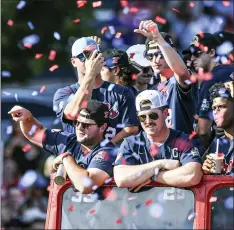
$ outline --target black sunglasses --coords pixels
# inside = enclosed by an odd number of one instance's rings
[[[164,57],[161,51],[157,51],[159,52],[151,53],[146,53],[145,58],[150,61],[152,61],[154,56],[157,58],[159,55],[161,56],[160,59],[164,58]]]
[[[157,113],[153,113],[152,111],[152,113],[145,115],[146,114],[142,115],[138,115],[138,120],[139,118],[140,122],[145,122],[147,116],[152,120],[156,120],[160,117],[159,116]]]
[[[195,56],[193,57],[198,58],[202,55],[203,51],[199,51],[192,53],[192,56]]]
[[[92,124],[80,122],[76,120],[74,120],[73,123],[73,125],[78,127],[80,125],[80,123],[83,129],[87,129],[91,126],[94,125],[98,125],[96,124]]]

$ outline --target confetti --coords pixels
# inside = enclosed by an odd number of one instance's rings
[[[159,218],[162,216],[163,212],[163,207],[159,204],[152,204],[149,209],[149,213],[152,217]]]
[[[189,136],[189,138],[190,140],[194,138],[197,134],[194,130]]]
[[[93,209],[89,211],[90,214],[94,214],[96,212],[95,209]]]
[[[195,6],[194,2],[190,2],[189,6],[192,8]]]
[[[197,79],[196,75],[192,74],[190,77],[190,81],[193,83],[196,83]]]
[[[4,70],[1,72],[2,76],[3,77],[11,77],[11,73],[8,71]]]
[[[191,81],[187,79],[187,80],[184,81],[184,83],[188,85],[192,84],[192,82]]]
[[[4,91],[3,90],[3,94],[7,96],[10,96],[11,94],[11,93]]]
[[[123,216],[127,216],[128,212],[128,208],[127,204],[122,204],[121,209],[120,207],[120,212]]]
[[[116,224],[121,224],[122,222],[122,220],[121,219],[117,219],[116,222]]]
[[[15,94],[15,99],[18,103],[18,96],[19,95]]]
[[[34,124],[28,133],[31,137],[37,130],[37,126],[35,125]]]
[[[87,176],[88,177],[84,177],[83,182],[84,186],[86,187],[90,187],[91,186],[93,182],[92,179]]]
[[[115,34],[115,30],[114,26],[109,26],[109,30],[112,35]]]
[[[24,152],[26,152],[31,149],[31,145],[30,144],[28,144],[26,145],[22,148],[23,153]]]
[[[9,19],[7,23],[8,26],[13,26],[14,22],[13,20]]]
[[[226,209],[233,209],[234,207],[234,203],[233,196],[229,196],[231,197],[226,198],[224,202],[224,205]]]
[[[39,36],[35,34],[30,34],[32,35],[29,35],[23,38],[22,41],[23,44],[28,44],[33,45],[37,44],[40,40],[40,37]]]
[[[103,147],[107,145],[110,141],[108,139],[104,139],[100,144],[101,147]]]
[[[58,118],[56,118],[53,122],[54,125],[56,125],[60,123],[60,119]]]
[[[121,0],[120,3],[123,8],[127,6],[128,6],[129,2],[124,0]]]
[[[226,7],[230,6],[230,2],[228,1],[222,1],[222,4]]]
[[[115,36],[115,38],[120,38],[122,34],[121,32],[117,32]]]
[[[28,43],[26,43],[25,42],[24,47],[30,49],[32,48],[32,45]]]
[[[60,67],[58,65],[54,65],[52,66],[48,69],[52,72]]]
[[[54,35],[53,35],[56,40],[60,40],[60,34],[58,32],[54,32]]]
[[[74,206],[72,205],[70,205],[68,209],[68,210],[72,212],[74,210]]]
[[[210,203],[215,202],[217,201],[217,197],[211,197],[209,201]]]
[[[152,204],[153,200],[152,202],[152,199],[150,199],[146,201],[145,204],[146,206],[150,206],[148,205]]]
[[[133,197],[129,197],[128,200],[134,200],[138,197],[135,196]]]
[[[43,55],[44,54],[38,53],[35,55],[35,59],[40,59]]]
[[[7,126],[6,134],[8,135],[12,134],[13,130],[13,126],[9,125],[11,126]]]
[[[80,19],[74,19],[73,22],[76,23],[80,22]]]
[[[128,14],[129,10],[130,10],[129,7],[125,7],[123,10],[123,14]]]
[[[96,190],[98,187],[99,186],[95,185],[92,187],[92,190]]]
[[[136,7],[131,7],[129,10],[129,12],[134,13],[138,12],[140,10]]]
[[[163,18],[159,16],[156,16],[155,21],[162,24],[166,24],[166,19]]]
[[[34,30],[35,28],[32,22],[30,21],[29,20],[28,25],[31,30]]]
[[[131,78],[132,76],[132,80],[136,80],[137,76],[136,74],[132,74]]]
[[[48,60],[49,59],[51,61],[53,61],[55,59],[56,55],[56,51],[55,50],[51,50],[49,56]]]
[[[43,85],[40,90],[40,93],[45,92],[43,91],[47,88],[45,87],[47,86]]]
[[[155,170],[154,174],[157,176],[160,170],[159,168],[155,168]]]
[[[87,2],[86,0],[80,0],[78,1],[77,2],[77,7],[79,8],[81,8],[88,3]]]
[[[188,217],[188,220],[190,220],[194,218],[197,214],[195,212],[191,213]]]
[[[134,217],[137,213],[137,210],[134,210],[132,214]]]
[[[107,187],[105,187],[102,192],[103,192],[103,196],[108,200],[113,200],[111,201],[116,200],[117,195],[115,191],[111,188]]]
[[[121,129],[125,128],[125,124],[123,123],[118,123],[116,127],[116,128],[120,128]]]
[[[106,179],[104,183],[107,184],[111,182],[113,180],[111,176],[110,178]]]
[[[178,9],[174,8],[172,8],[172,10],[177,12],[180,13],[180,11]]]
[[[19,10],[23,9],[25,7],[26,3],[26,1],[21,1],[17,4],[16,8]]]
[[[98,2],[93,2],[92,4],[93,8],[96,8],[101,6],[102,5],[102,1],[96,1]]]
[[[32,96],[37,96],[38,94],[37,90],[36,92],[35,90],[32,94]]]

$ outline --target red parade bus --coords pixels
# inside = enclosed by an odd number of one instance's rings
[[[136,193],[128,191],[128,189],[118,188],[113,181],[106,185],[104,185],[92,194],[82,194],[77,191],[68,178],[64,185],[60,186],[55,183],[55,173],[51,177],[51,182],[49,188],[49,196],[45,229],[234,229],[234,211],[233,207],[234,179],[232,176],[204,176],[199,185],[187,188],[179,188],[171,187],[153,182],[146,186]]]

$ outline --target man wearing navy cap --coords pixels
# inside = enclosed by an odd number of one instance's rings
[[[48,129],[42,126],[33,116],[29,110],[19,106],[14,106],[9,113],[15,121],[20,122],[21,131],[28,140],[34,144],[44,149],[53,155],[57,156],[54,161],[54,168],[57,168],[59,164],[63,164],[68,176],[77,190],[82,193],[93,193],[93,186],[100,186],[109,178],[113,176],[112,164],[116,156],[114,147],[111,143],[105,144],[103,143],[105,131],[108,125],[109,119],[109,112],[107,106],[104,104],[95,100],[89,100],[85,109],[80,110],[78,118],[74,121],[76,129],[76,134],[69,133]],[[36,131],[32,134],[30,131],[32,127],[36,127]]]
[[[199,84],[197,108],[198,121],[197,126],[197,132],[204,146],[204,147],[208,147],[212,139],[212,128],[213,118],[211,106],[209,100],[209,91],[210,87],[216,83],[221,82],[226,82],[231,80],[231,77],[234,72],[234,66],[221,64],[219,60],[218,50],[221,44],[220,39],[219,41],[215,35],[208,33],[202,33],[196,35],[190,45],[187,49],[183,51],[183,54],[191,53],[191,60],[195,68],[196,72],[198,72],[199,78]]]
[[[127,188],[135,188],[135,191],[151,181],[151,179],[158,182],[172,186],[177,186],[186,187],[198,184],[202,176],[201,163],[199,151],[189,139],[188,135],[182,132],[168,128],[165,122],[168,115],[168,105],[165,97],[159,92],[155,90],[145,90],[136,97],[136,107],[138,115],[143,131],[140,131],[138,135],[125,138],[119,149],[114,168],[114,176],[116,184],[120,187]]]
[[[73,120],[76,120],[78,114],[81,108],[85,108],[87,101],[91,98],[103,102],[108,106],[110,113],[110,119],[108,128],[107,128],[105,137],[110,140],[115,144],[122,141],[124,137],[137,133],[139,128],[139,123],[136,116],[136,111],[133,105],[134,103],[134,94],[126,87],[103,81],[100,74],[102,68],[105,64],[103,54],[99,53],[99,49],[97,44],[91,37],[84,37],[75,41],[72,47],[72,54],[71,63],[77,69],[79,77],[79,82],[70,86],[64,88],[58,89],[54,96],[53,104],[57,117],[59,117],[62,122],[64,131],[75,133],[75,128],[73,125]]]

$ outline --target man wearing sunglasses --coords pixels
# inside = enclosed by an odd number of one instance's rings
[[[147,37],[145,44],[145,57],[150,63],[155,75],[159,75],[159,81],[151,88],[161,92],[166,96],[169,107],[169,115],[167,119],[168,127],[187,133],[192,133],[193,129],[193,125],[194,119],[193,115],[195,114],[195,95],[196,91],[194,85],[189,84],[188,80],[190,75],[186,66],[181,58],[177,52],[175,45],[173,44],[172,37],[168,34],[163,32],[159,32],[157,24],[150,20],[146,21],[141,21],[138,29],[134,30],[134,32],[141,34]]]
[[[197,73],[198,85],[198,99],[196,107],[196,113],[198,116],[198,118],[196,130],[201,140],[204,147],[208,147],[214,135],[212,124],[214,124],[213,119],[211,104],[209,100],[209,91],[210,87],[216,83],[220,82],[224,82],[232,80],[230,76],[231,76],[234,71],[234,66],[227,64],[222,64],[222,60],[221,55],[223,48],[225,51],[225,47],[221,45],[221,43],[215,35],[208,33],[200,33],[195,36],[189,47],[182,52],[184,54],[191,54],[191,60],[194,66]]]
[[[77,68],[79,79],[78,83],[60,89],[55,93],[53,103],[56,114],[62,122],[64,131],[75,133],[75,128],[73,125],[73,120],[76,120],[80,109],[84,108],[90,98],[103,102],[108,106],[110,113],[110,119],[108,128],[107,128],[105,137],[112,141],[115,144],[121,141],[124,137],[137,133],[139,129],[139,121],[137,120],[135,107],[133,106],[134,102],[134,96],[130,89],[125,87],[102,80],[100,73],[105,64],[103,54],[99,52],[98,44],[90,37],[84,37],[75,41],[72,47],[72,55],[71,62],[74,67]]]
[[[168,115],[166,98],[159,92],[155,90],[145,90],[136,97],[136,107],[139,119],[143,130],[137,135],[126,138],[119,149],[114,168],[114,176],[116,184],[120,187],[135,189],[135,191],[139,190],[142,186],[151,182],[151,179],[160,183],[178,187],[186,187],[198,184],[202,176],[201,162],[199,150],[191,141],[188,135],[182,132],[168,128],[165,121]]]
[[[144,57],[145,45],[143,44],[138,44],[130,47],[126,51],[132,63],[132,65],[139,69],[138,73],[136,74],[136,78],[134,86],[132,88],[133,91],[135,96],[136,96],[142,91],[151,88],[150,82],[154,74],[153,75],[153,70],[148,60]]]
[[[9,113],[15,121],[20,122],[21,131],[28,140],[34,144],[44,149],[53,155],[57,156],[54,161],[54,167],[56,170],[59,164],[63,164],[68,176],[78,191],[82,193],[92,193],[94,189],[93,188],[101,186],[109,178],[113,176],[112,164],[116,156],[115,150],[112,144],[107,144],[103,143],[105,131],[108,125],[109,117],[109,112],[107,106],[104,104],[95,100],[89,100],[85,109],[81,109],[78,117],[75,122],[76,134],[69,133],[47,129],[40,124],[27,109],[19,106],[14,106]]]

